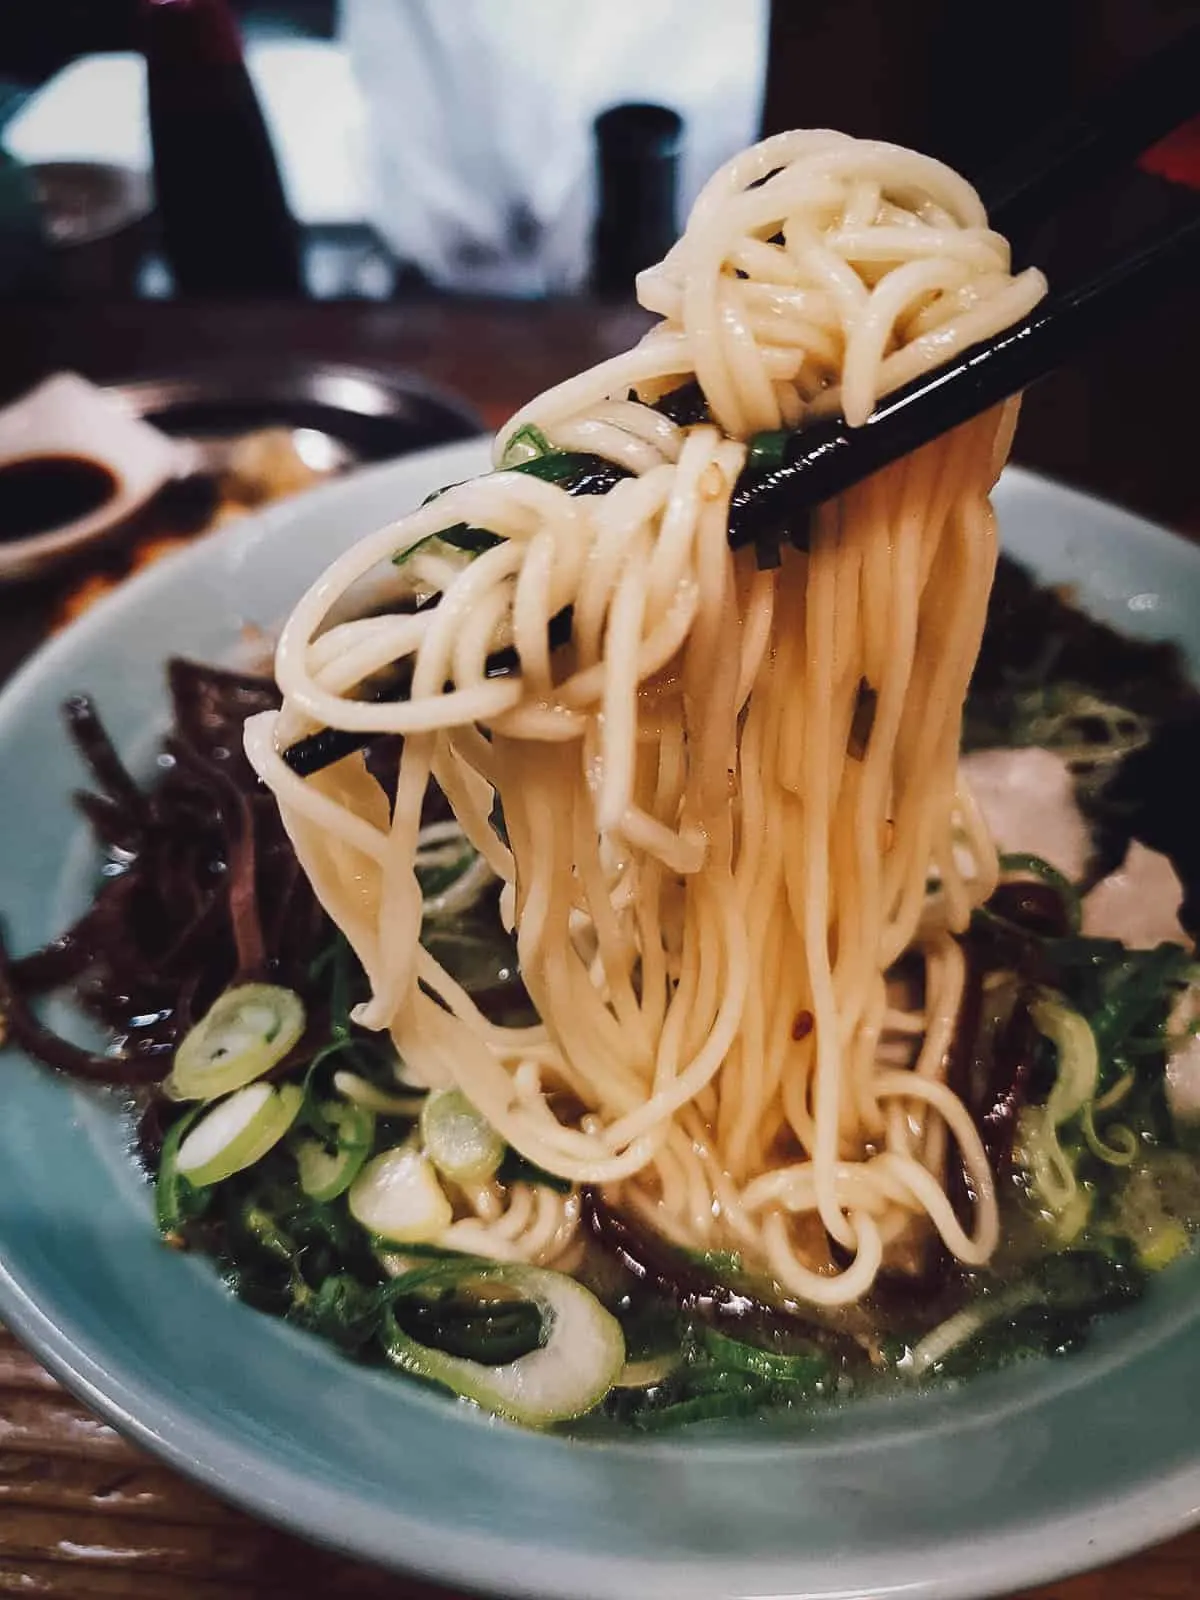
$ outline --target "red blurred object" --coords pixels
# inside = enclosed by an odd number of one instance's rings
[[[217,66],[238,67],[243,59],[241,39],[235,19],[224,0],[142,0],[145,28],[159,66],[189,69]]]
[[[1200,116],[1177,129],[1146,152],[1139,164],[1144,171],[1194,189],[1200,189]]]

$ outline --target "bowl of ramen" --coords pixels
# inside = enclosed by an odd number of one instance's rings
[[[1025,314],[1045,288],[1037,272],[1015,273],[968,186],[926,157],[829,134],[794,134],[750,150],[713,178],[676,249],[639,286],[661,323],[635,350],[538,398],[498,435],[371,469],[250,517],[141,575],[52,643],[0,698],[5,815],[0,997],[10,1048],[0,1146],[0,1313],[83,1398],[166,1459],[259,1513],[361,1556],[478,1589],[551,1595],[984,1595],[1051,1578],[1181,1530],[1200,1504],[1200,1464],[1184,1398],[1195,1384],[1200,1075],[1193,945],[1200,863],[1191,823],[1200,628],[1200,553],[1130,514],[1004,466],[1016,409],[984,416],[822,507],[774,548],[729,551],[728,499],[809,416],[863,421],[890,386]]]

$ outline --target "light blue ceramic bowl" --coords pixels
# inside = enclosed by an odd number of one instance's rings
[[[1180,1530],[1200,1514],[1200,1263],[1168,1272],[1147,1303],[1109,1323],[1085,1353],[930,1395],[868,1402],[828,1415],[666,1440],[586,1444],[522,1433],[386,1374],[358,1370],[314,1340],[234,1303],[205,1262],[165,1251],[153,1232],[147,1191],[126,1156],[127,1130],[108,1102],[60,1082],[10,1053],[0,1061],[0,1315],[84,1401],[170,1463],[268,1518],[366,1558],[489,1591],[647,1600],[665,1596],[967,1597],[1010,1590],[1117,1556]],[[68,797],[82,777],[62,734],[56,707],[70,690],[89,689],[129,758],[145,760],[164,721],[163,660],[172,653],[227,660],[247,622],[270,630],[334,551],[485,464],[484,446],[474,442],[371,471],[272,510],[153,568],[45,650],[0,696],[0,903],[16,950],[40,943],[86,901],[92,859]],[[1005,543],[1048,580],[1074,583],[1086,607],[1133,634],[1179,638],[1200,666],[1200,552],[1122,512],[1015,472],[998,493]]]

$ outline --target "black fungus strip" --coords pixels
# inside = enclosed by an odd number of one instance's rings
[[[228,985],[256,976],[296,987],[318,949],[330,939],[329,925],[298,865],[272,797],[263,789],[241,750],[244,718],[280,702],[270,681],[175,661],[169,670],[176,723],[154,786],[129,793],[130,780],[90,704],[72,701],[72,729],[83,734],[103,796],[89,796],[82,807],[104,845],[121,838],[115,875],[102,878],[91,907],[72,929],[17,963],[4,956],[2,1007],[13,1041],[58,1070],[94,1083],[145,1084],[166,1076],[177,1041]],[[112,1054],[97,1057],[46,1029],[32,1008],[36,996],[70,985],[81,1007],[116,1036]]]
[[[795,1336],[800,1333],[826,1343],[831,1337],[829,1330],[781,1307],[768,1304],[722,1282],[710,1270],[641,1227],[633,1219],[609,1206],[595,1188],[584,1188],[582,1199],[584,1219],[596,1239],[638,1282],[655,1291],[683,1310],[711,1322],[736,1323],[744,1329]]]
[[[1010,1168],[1017,1120],[1026,1102],[1040,1036],[1033,1022],[1026,997],[1022,994],[999,1032],[993,1054],[993,1068],[976,1120],[991,1168],[998,1181],[1003,1179]]]
[[[71,696],[64,704],[63,713],[71,738],[103,794],[118,807],[140,821],[148,820],[145,798],[120,759],[88,696],[79,694]]]
[[[278,707],[281,699],[271,679],[262,675],[233,672],[176,657],[168,663],[168,680],[178,735],[207,759],[228,763],[237,781],[253,785],[254,775],[243,753],[242,734],[246,718]]]
[[[196,750],[183,738],[168,741],[169,751],[203,783],[210,786],[222,814],[227,836],[224,894],[238,962],[235,982],[265,977],[266,962],[264,937],[258,903],[254,819],[249,799],[227,772]]]
[[[158,1081],[165,1074],[165,1064],[153,1055],[120,1056],[92,1052],[59,1036],[41,1022],[13,980],[13,966],[4,941],[0,936],[0,1017],[8,1040],[37,1060],[57,1071],[78,1080],[111,1087],[140,1085]]]
[[[145,841],[143,824],[131,816],[127,808],[107,795],[86,791],[77,791],[73,797],[74,805],[88,823],[97,842],[115,854],[133,854],[143,847]]]

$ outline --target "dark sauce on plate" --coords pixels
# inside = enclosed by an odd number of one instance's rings
[[[119,483],[109,468],[96,461],[70,454],[45,454],[16,459],[0,466],[0,541],[19,540],[73,523],[99,509],[115,495]]]

